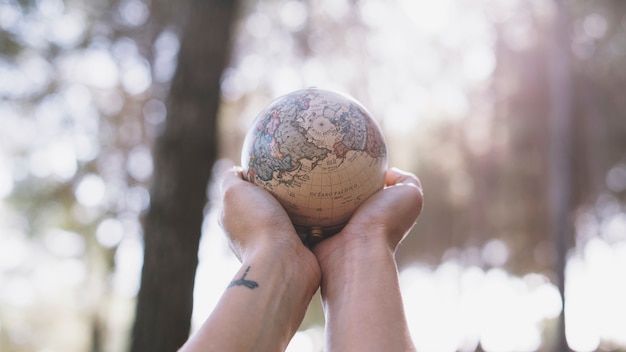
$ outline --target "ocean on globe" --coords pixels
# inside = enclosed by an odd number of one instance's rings
[[[302,240],[307,244],[312,244],[336,233],[345,225],[358,206],[383,187],[387,165],[387,156],[385,140],[378,125],[363,106],[353,99],[338,93],[315,88],[310,88],[289,93],[274,100],[260,112],[246,136],[244,142],[241,160],[245,179],[269,191],[283,206]]]

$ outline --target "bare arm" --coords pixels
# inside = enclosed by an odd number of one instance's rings
[[[224,200],[220,223],[228,235],[233,251],[242,262],[242,266],[224,292],[216,307],[196,334],[190,338],[180,351],[283,351],[299,327],[309,303],[320,283],[320,270],[316,258],[301,242],[282,207],[269,193],[241,179],[241,173],[235,169],[224,175],[223,190]]]
[[[423,199],[420,183],[415,176],[396,170],[389,170],[387,177],[387,187],[373,196],[357,210],[346,227],[338,234],[317,244],[313,249],[319,261],[322,272],[322,294],[327,324],[327,347],[329,351],[413,351],[414,347],[409,334],[399,285],[394,253],[398,245],[414,224],[421,211]]]
[[[307,281],[306,276],[294,271],[289,263],[275,257],[271,251],[263,251],[246,260],[223,295],[212,313],[196,334],[186,344],[180,351],[283,351],[298,328],[317,286]],[[300,260],[293,257],[294,261]]]

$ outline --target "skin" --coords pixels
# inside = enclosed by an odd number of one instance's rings
[[[220,221],[233,251],[242,265],[211,314],[195,335],[190,338],[180,351],[283,351],[297,330],[314,293],[320,286],[327,325],[327,351],[362,351],[366,350],[413,351],[404,313],[394,255],[396,248],[413,226],[422,209],[423,199],[420,182],[414,175],[395,169],[387,171],[386,186],[361,205],[341,232],[319,243],[311,250],[303,245],[283,208],[268,192],[242,179],[241,169],[234,168],[225,173],[222,184],[223,204]],[[254,204],[254,211],[250,211],[250,204]]]
[[[327,351],[415,351],[406,322],[394,254],[399,244],[413,226],[422,209],[423,195],[419,180],[414,175],[395,169],[387,171],[386,187],[367,200],[353,215],[346,227],[338,234],[321,242],[313,248],[322,272],[321,292],[326,318]]]
[[[270,194],[259,187],[243,180],[240,168],[233,168],[224,175],[222,184],[223,204],[219,221],[228,237],[233,252],[243,264],[232,281],[242,280],[244,272],[249,268],[244,280],[256,282],[258,287],[251,289],[244,285],[232,285],[226,289],[216,307],[195,335],[190,338],[180,351],[283,351],[299,327],[311,298],[319,286],[321,275],[320,268],[313,253],[303,245],[283,208]],[[250,211],[250,204],[254,204],[254,211]]]

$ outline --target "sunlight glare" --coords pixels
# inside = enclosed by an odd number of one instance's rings
[[[490,77],[495,69],[496,63],[495,55],[492,48],[485,46],[475,46],[467,51],[464,55],[463,60],[463,68],[466,78],[471,82],[480,82]]]
[[[11,194],[13,190],[14,184],[12,172],[12,168],[8,161],[4,158],[2,154],[0,154],[0,200],[1,200]]]
[[[152,80],[150,65],[146,59],[135,58],[124,61],[122,65],[122,83],[126,91],[130,94],[139,94],[147,90],[151,86]]]
[[[486,273],[483,300],[483,329],[481,337],[481,344],[486,351],[534,351],[541,345],[540,333],[533,316],[529,314],[527,301],[528,293],[527,289],[519,278],[511,277],[501,269],[491,269]]]
[[[530,290],[528,300],[528,306],[529,312],[535,321],[539,323],[544,319],[556,319],[562,310],[562,302],[560,294],[557,287],[551,283],[547,277],[541,274],[532,273],[524,276],[523,278]]]
[[[626,284],[623,280],[615,279],[626,277],[626,241],[620,241],[612,246],[597,236],[588,240],[584,245],[581,252],[569,260],[566,273],[566,330],[569,344],[575,351],[591,351],[596,350],[602,341],[613,342],[623,344],[625,340],[623,332],[626,328],[626,304],[623,299],[626,295]]]
[[[540,324],[543,320],[553,318],[560,310],[561,301],[557,288],[546,280],[538,285],[530,286],[535,280],[527,281],[517,277],[511,276],[501,269],[491,269],[485,272],[476,267],[463,267],[453,261],[447,261],[434,270],[416,266],[405,269],[401,272],[400,281],[410,330],[418,350],[455,351],[473,351],[480,341],[485,351],[535,351],[541,344]]]
[[[69,114],[76,124],[74,128],[89,128],[93,130],[97,129],[97,118],[93,118],[97,115],[93,110],[93,101],[91,91],[85,86],[81,84],[69,84],[60,88],[59,94],[53,95],[62,101],[58,101],[61,116],[59,120],[59,130],[67,118],[67,114]]]
[[[50,38],[54,43],[64,48],[71,48],[77,46],[84,36],[86,31],[86,20],[84,15],[82,12],[74,11],[56,17],[51,21]]]
[[[119,113],[124,106],[125,96],[120,91],[116,90],[100,90],[102,91],[93,92],[93,99],[96,106],[100,115],[109,116],[113,116]]]
[[[282,5],[280,9],[279,14],[281,21],[284,26],[291,31],[295,32],[299,31],[303,29],[306,23],[308,16],[308,11],[305,4],[301,1],[289,0]]]
[[[0,28],[7,30],[15,26],[21,20],[22,14],[19,6],[12,2],[8,2],[4,1],[0,3]]]
[[[96,238],[100,244],[106,248],[111,248],[117,246],[121,241],[124,235],[124,230],[122,225],[120,221],[114,218],[106,218],[99,224],[96,230]]]
[[[81,52],[71,52],[59,59],[59,68],[62,78],[72,82],[81,83],[85,85],[103,89],[112,89],[119,83],[119,71],[117,65],[108,51],[103,49],[91,48],[93,49],[87,49]]]
[[[592,38],[597,39],[601,39],[605,34],[607,30],[608,24],[607,26],[607,21],[605,17],[597,13],[593,13],[586,16],[583,21],[583,29],[586,35]]]
[[[445,113],[446,117],[453,119],[461,119],[469,112],[469,103],[464,91],[457,85],[445,82],[440,82],[442,83],[436,84],[432,92],[431,92],[433,101],[436,105],[436,107],[442,110],[441,112]],[[437,116],[440,118],[443,116]]]
[[[150,194],[148,190],[145,186],[141,185],[137,185],[129,188],[126,194],[126,205],[129,211],[133,211],[137,213],[140,213],[148,208],[150,204]]]
[[[377,0],[367,0],[359,2],[360,8],[360,14],[363,21],[370,26],[376,28],[383,28],[391,22],[389,21],[390,15],[389,8],[383,1]]]
[[[278,96],[286,94],[291,91],[299,89],[302,85],[302,81],[301,76],[298,71],[292,66],[285,65],[281,67],[276,69],[271,73],[274,78],[269,84],[273,96]]]
[[[399,2],[401,6],[412,21],[417,30],[431,34],[435,34],[441,32],[450,22],[454,8],[450,0],[424,1],[426,0],[403,0]]]
[[[486,114],[481,114],[477,116],[471,116],[471,121],[464,127],[464,136],[466,140],[467,148],[476,155],[484,155],[489,152],[493,142],[491,134],[492,133],[491,120]]]
[[[143,241],[138,234],[126,236],[120,243],[115,252],[115,262],[114,271],[112,277],[112,283],[114,291],[123,297],[134,298],[139,291],[141,274],[143,263]]]
[[[41,178],[48,177],[51,173],[51,168],[47,158],[47,154],[45,149],[39,148],[39,149],[32,151],[28,157],[29,171],[33,176]]]
[[[43,58],[37,54],[33,53],[25,53],[17,57],[15,64],[7,62],[2,58],[0,58],[0,77],[3,77],[0,81],[0,94],[9,98],[18,98],[36,94],[44,90],[51,80],[51,65]]]
[[[24,308],[32,306],[36,302],[37,296],[35,289],[31,281],[27,278],[23,276],[15,276],[17,277],[8,278],[4,283],[2,293],[0,296],[0,301],[4,305],[12,306]]]
[[[43,241],[47,249],[53,254],[59,257],[65,258],[68,257],[77,257],[82,256],[85,252],[86,246],[84,238],[78,233],[57,228],[52,228],[43,234]]]
[[[626,213],[618,213],[612,216],[609,216],[602,220],[601,226],[601,230],[602,238],[609,242],[609,243],[613,243],[626,240]]]
[[[128,171],[131,176],[137,180],[141,181],[145,181],[149,179],[152,175],[153,171],[153,162],[152,155],[150,149],[143,145],[138,145],[132,149],[129,153],[126,165]]]
[[[320,59],[306,59],[302,67],[302,75],[305,86],[322,86],[324,87],[328,85],[331,80],[326,67]]]
[[[401,274],[401,285],[409,329],[417,350],[454,351],[456,348],[456,340],[453,329],[455,320],[450,315],[450,309],[454,304],[449,295],[442,295],[434,281],[433,275],[423,268],[416,267],[404,270]],[[449,327],[448,322],[452,323]]]
[[[49,19],[62,15],[66,8],[64,2],[61,0],[37,0],[37,10],[44,18]]]
[[[0,227],[0,231],[2,242],[2,246],[0,246],[0,273],[9,272],[18,268],[27,260],[30,247],[30,244],[27,239],[16,231],[14,232],[7,228]]]
[[[252,54],[247,55],[242,58],[239,66],[239,70],[238,74],[241,75],[241,79],[245,80],[252,87],[257,87],[260,81],[264,75],[268,63],[266,62],[264,57],[255,53],[250,53]]]
[[[67,289],[74,289],[79,288],[87,276],[87,272],[85,262],[75,258],[67,258],[69,259],[55,260],[48,259],[46,265],[41,265],[34,269],[31,275],[31,282],[38,292],[46,292],[46,295],[42,295],[41,300],[51,299],[49,296],[58,297],[65,294]]]
[[[606,184],[609,189],[613,192],[618,193],[626,190],[626,164],[620,163],[610,169],[606,176]]]
[[[130,26],[139,26],[145,23],[149,16],[149,8],[143,1],[139,0],[125,0],[120,3],[119,8],[119,13],[125,23]]]
[[[167,82],[172,78],[176,68],[177,58],[180,45],[180,41],[174,31],[166,29],[158,36],[154,44],[153,50],[154,52],[154,60],[153,67],[154,79],[159,82]]]
[[[245,26],[248,33],[255,37],[259,39],[263,39],[267,37],[271,33],[272,29],[272,24],[269,18],[265,15],[257,12],[252,14],[246,19]]]
[[[52,174],[63,181],[69,180],[74,176],[78,169],[75,151],[73,144],[70,140],[63,138],[48,146],[45,150],[46,158]]]
[[[314,346],[314,342],[311,335],[304,331],[297,331],[289,343],[285,351],[288,352],[315,352]]]
[[[531,48],[537,41],[537,34],[535,31],[532,20],[529,16],[525,16],[518,14],[510,22],[503,31],[502,36],[508,48],[514,51],[523,51]]]
[[[166,121],[167,113],[167,109],[163,101],[156,99],[149,99],[145,104],[142,109],[143,116],[146,122],[151,125],[158,125]]]
[[[435,82],[440,76],[441,71],[443,68],[441,54],[427,46],[414,48],[412,55],[416,58],[408,68],[416,77],[425,82]]]
[[[416,112],[411,110],[412,106],[401,102],[393,104],[388,104],[387,108],[384,112],[381,120],[385,129],[392,134],[411,134],[417,127],[419,123],[419,114]]]
[[[56,284],[60,282],[68,286],[80,287],[85,280],[88,276],[86,264],[85,262],[77,258],[71,258],[67,259],[64,259],[58,262],[57,267],[57,275],[52,278],[52,285]]]
[[[73,137],[74,151],[76,154],[76,158],[78,161],[85,162],[91,161],[97,157],[100,151],[100,145],[97,140],[93,137],[89,135],[81,133],[76,133]]]
[[[335,20],[339,20],[345,17],[351,10],[351,4],[346,0],[322,0],[320,7],[324,10],[325,14],[326,14]]]
[[[91,207],[96,206],[101,204],[105,197],[106,193],[106,186],[104,182],[100,176],[96,174],[87,174],[79,181],[74,193],[76,198],[79,203],[85,206]]]
[[[499,239],[493,239],[486,243],[483,247],[481,255],[484,262],[494,267],[499,267],[505,264],[509,257],[509,251],[507,246],[505,242]]]
[[[510,20],[516,12],[518,4],[522,0],[498,0],[496,1],[490,1],[489,6],[486,6],[487,14],[491,21],[502,23]]]

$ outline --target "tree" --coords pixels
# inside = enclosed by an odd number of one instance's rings
[[[230,32],[237,10],[237,2],[222,0],[191,0],[186,24],[183,31],[177,67],[173,80],[167,104],[168,115],[165,129],[156,142],[154,179],[151,191],[151,205],[145,219],[145,250],[140,292],[138,298],[132,341],[132,351],[172,351],[181,346],[188,337],[193,303],[193,291],[198,247],[205,205],[207,201],[206,190],[212,167],[217,155],[217,115],[220,97],[220,80],[222,72],[228,61]]]
[[[556,256],[555,271],[558,277],[557,284],[565,308],[565,276],[567,253],[571,246],[571,236],[570,215],[572,211],[572,179],[571,175],[572,165],[572,110],[571,71],[569,53],[569,25],[567,15],[567,4],[562,1],[554,1],[557,9],[549,43],[551,49],[548,56],[550,72],[549,84],[550,100],[550,141],[549,160],[550,164],[549,177],[549,206],[553,240],[556,248]],[[559,319],[558,332],[558,350],[567,352],[568,346],[565,332],[565,309],[562,309]]]

